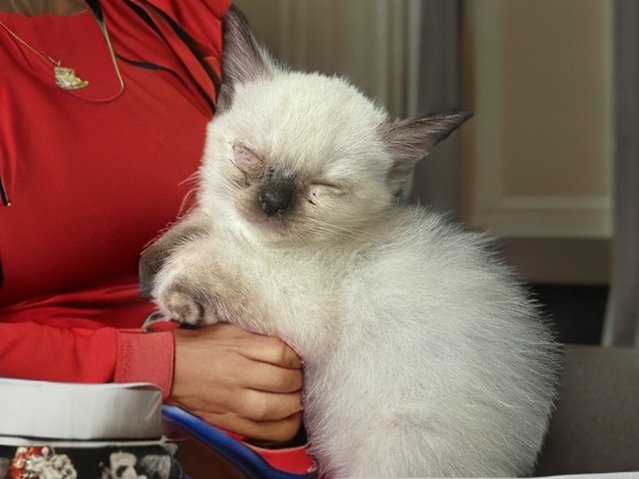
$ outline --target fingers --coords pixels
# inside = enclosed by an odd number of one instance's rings
[[[244,348],[240,353],[244,356],[255,361],[259,361],[286,368],[295,369],[299,369],[302,365],[302,361],[294,350],[280,339],[272,337],[262,336],[252,341],[249,347]]]
[[[245,389],[238,394],[233,404],[229,404],[229,411],[247,419],[255,421],[275,421],[284,419],[302,410],[301,393],[278,394],[274,393],[268,393],[249,389]]]
[[[298,369],[302,367],[302,361],[295,351],[283,341],[278,338],[260,335],[246,331],[234,325],[223,323],[203,328],[199,331],[206,331],[217,341],[226,339],[232,340],[234,345],[242,345],[237,350],[244,356],[255,361],[263,362],[287,368]]]
[[[275,393],[293,393],[301,390],[303,385],[303,376],[300,369],[290,369],[272,365],[267,363],[251,361],[250,366],[246,368],[243,375],[238,377],[238,382],[241,386],[259,391]]]
[[[287,441],[293,438],[301,426],[302,420],[302,414],[298,412],[286,418],[280,420],[266,421],[256,421],[232,414],[228,413],[222,414],[200,413],[194,412],[207,422],[223,429],[230,430],[242,436],[257,440],[262,440],[276,442],[282,442]]]
[[[286,440],[289,433],[291,438],[297,431],[301,423],[302,413],[301,393],[277,394],[245,389],[223,399],[216,405],[204,402],[185,404],[180,401],[170,401],[172,403],[190,410],[208,422],[217,426],[250,438],[263,440],[278,441]]]

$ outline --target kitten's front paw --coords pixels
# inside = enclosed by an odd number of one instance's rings
[[[217,322],[215,316],[208,304],[210,302],[200,295],[184,287],[178,283],[170,286],[160,293],[157,299],[158,305],[163,312],[182,324],[197,325],[212,324]]]
[[[203,306],[195,301],[188,295],[182,292],[175,290],[170,290],[167,293],[163,301],[165,308],[172,317],[179,322],[193,325],[197,325],[203,322],[204,314],[204,310]]]

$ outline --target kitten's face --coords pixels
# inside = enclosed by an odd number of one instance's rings
[[[398,196],[405,195],[416,163],[470,115],[460,111],[389,123],[386,114],[345,81],[332,77],[288,71],[275,64],[258,46],[243,17],[232,7],[225,16],[224,27],[223,85],[218,102],[218,115],[209,125],[204,159],[200,172],[199,206],[210,214],[215,220],[243,235],[262,240],[305,242],[344,237],[389,210]]]
[[[213,121],[209,128],[205,162],[201,171],[201,204],[214,216],[227,218],[246,234],[259,235],[269,239],[306,241],[347,234],[392,205],[393,193],[387,178],[392,161],[380,136],[380,126],[386,122],[386,115],[354,89],[339,79],[296,73],[283,73],[275,79],[251,83],[236,89],[232,108]]]

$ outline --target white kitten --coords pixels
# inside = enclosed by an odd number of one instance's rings
[[[242,17],[231,9],[225,21],[224,83],[215,120],[210,123],[200,179],[198,207],[145,253],[140,270],[161,310],[185,323],[204,324],[225,321],[287,340],[305,359],[305,424],[323,477],[362,476],[511,476],[531,473],[554,404],[558,351],[536,308],[508,270],[494,254],[486,236],[466,231],[425,208],[397,205],[407,189],[416,162],[469,116],[463,111],[389,123],[386,113],[340,78],[288,71],[275,64],[256,44]]]

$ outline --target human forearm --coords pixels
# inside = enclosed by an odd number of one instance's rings
[[[28,321],[4,324],[0,318],[0,376],[27,379],[66,382],[96,383],[117,382],[153,382],[161,388],[165,397],[169,395],[172,382],[173,360],[173,337],[171,332],[145,333],[141,330],[122,330],[106,327],[95,327],[95,323],[87,320],[86,327],[61,328]]]

